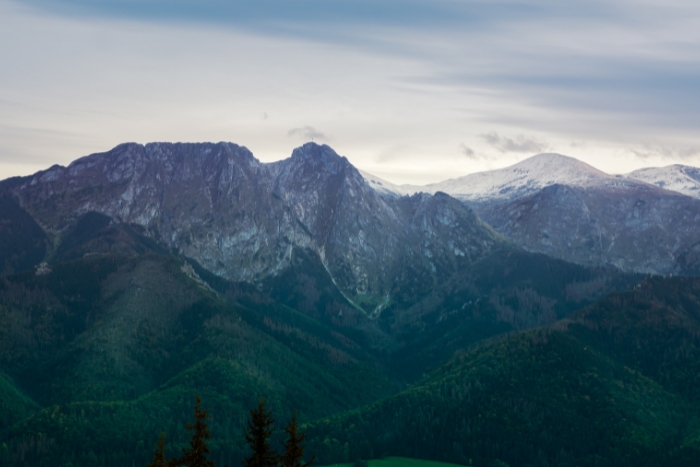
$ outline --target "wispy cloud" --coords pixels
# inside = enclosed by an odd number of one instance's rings
[[[479,135],[484,141],[499,151],[503,153],[513,152],[518,153],[537,153],[545,151],[550,147],[546,143],[535,138],[519,135],[514,138],[510,138],[502,136],[494,132]]]
[[[353,158],[353,163],[396,167],[420,173],[442,170],[436,177],[453,176],[457,150],[464,170],[477,170],[512,162],[519,155],[557,148],[609,172],[618,172],[654,158],[692,160],[694,152],[675,147],[700,148],[700,3],[687,0],[626,0],[554,2],[547,0],[381,0],[262,0],[255,2],[244,0],[0,0],[0,86],[7,101],[0,101],[0,125],[31,126],[76,132],[77,137],[57,146],[55,136],[12,131],[2,137],[7,154],[58,155],[62,164],[89,151],[102,151],[123,141],[180,140],[230,140],[249,146],[260,159],[275,160],[289,155],[290,138],[332,140],[337,150]],[[462,142],[465,128],[478,137]],[[315,122],[323,131],[300,123]]]
[[[646,161],[651,159],[672,160],[682,160],[686,161],[700,157],[700,147],[674,147],[646,145],[638,148],[630,148],[627,151],[640,159]]]
[[[305,126],[297,128],[290,129],[287,133],[289,137],[301,137],[306,140],[311,139],[328,140],[328,137],[323,133],[315,128],[311,126]]]
[[[497,158],[492,154],[486,152],[474,150],[472,147],[468,146],[464,143],[460,143],[458,147],[460,153],[467,159],[473,162],[481,163],[486,162],[490,164],[492,162]]]
[[[460,143],[459,148],[460,152],[465,156],[470,159],[475,159],[478,157],[477,156],[474,150],[463,143]]]
[[[457,18],[464,9],[448,0],[383,0],[378,2],[374,0],[304,0],[296,2],[285,0],[259,0],[252,2],[245,0],[149,0],[148,2],[129,0],[24,0],[24,2],[53,12],[72,15],[93,15],[167,21],[207,22],[238,26],[245,25],[257,28],[266,27],[271,29],[293,23],[312,24],[331,23],[335,25],[344,24],[417,25],[451,22],[457,22]],[[487,16],[484,5],[476,5],[471,8],[473,14],[478,15],[483,19]]]

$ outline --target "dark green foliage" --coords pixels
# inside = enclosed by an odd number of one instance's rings
[[[688,405],[653,382],[598,353],[591,351],[574,338],[558,331],[537,331],[519,336],[455,360],[415,387],[360,411],[316,423],[307,430],[310,447],[319,453],[320,462],[327,464],[342,461],[342,445],[349,444],[349,458],[371,458],[383,454],[432,459],[467,464],[471,458],[476,465],[487,465],[496,458],[513,466],[542,465],[595,465],[595,459],[619,465],[669,465],[668,461],[677,457],[669,454],[680,435]]]
[[[318,453],[321,462],[369,459],[388,454],[478,463],[506,462],[512,466],[549,465],[665,464],[692,465],[700,449],[697,367],[697,283],[652,279],[633,292],[616,295],[558,324],[559,331],[535,332],[484,342],[486,338],[550,323],[612,288],[621,288],[633,279],[608,270],[592,270],[534,255],[501,250],[462,271],[413,303],[392,302],[375,322],[356,312],[335,288],[316,257],[297,252],[294,273],[275,285],[275,296],[247,284],[232,284],[212,277],[196,265],[194,269],[217,289],[215,294],[182,273],[182,259],[158,255],[130,256],[94,255],[51,266],[53,272],[39,277],[31,272],[4,278],[0,285],[0,369],[7,374],[6,385],[0,378],[0,403],[4,424],[0,440],[0,464],[9,466],[98,465],[144,465],[156,459],[149,447],[158,441],[156,434],[164,431],[168,440],[159,447],[163,460],[178,456],[192,439],[182,427],[190,421],[192,397],[200,393],[217,419],[210,420],[209,457],[220,465],[237,465],[244,459],[246,418],[259,393],[269,394],[269,408],[280,414],[298,406],[300,422],[317,421],[307,429],[307,450]],[[110,236],[84,237],[76,230],[72,253],[93,242],[108,245]],[[395,390],[387,375],[403,386],[429,373],[424,382],[386,400]],[[364,410],[328,417],[375,402]],[[271,434],[275,446],[282,434]]]
[[[165,434],[161,433],[152,461],[146,467],[167,467],[168,463],[165,459]]]
[[[241,462],[244,450],[243,432],[246,415],[259,393],[270,393],[269,406],[286,412],[297,406],[304,421],[356,407],[392,393],[394,387],[366,362],[368,358],[352,340],[289,308],[248,299],[245,306],[223,301],[182,274],[180,260],[154,255],[132,258],[96,255],[52,266],[53,272],[40,277],[31,273],[11,277],[0,283],[0,364],[18,387],[7,406],[16,411],[0,441],[8,446],[9,465],[53,465],[69,462],[76,466],[90,465],[92,458],[111,465],[148,464],[153,454],[147,446],[157,443],[157,433],[166,431],[166,458],[177,456],[189,440],[183,428],[191,412],[188,403],[198,392],[218,419],[212,421],[209,448],[218,465],[233,465]],[[42,406],[21,395],[23,390]]]
[[[56,251],[49,257],[52,263],[77,259],[89,254],[112,254],[128,256],[135,256],[150,253],[157,253],[162,254],[166,253],[166,249],[151,239],[145,236],[142,227],[113,221],[109,216],[95,212],[88,212],[80,217],[75,224],[60,239],[60,243]]]
[[[291,266],[280,274],[266,280],[264,287],[273,299],[299,311],[336,325],[350,325],[366,320],[365,314],[352,306],[335,285],[325,269],[322,262],[316,253],[308,250],[294,248],[292,257]]]
[[[656,466],[660,465],[693,466],[700,462],[700,414],[698,388],[700,333],[700,280],[693,278],[648,278],[629,292],[617,293],[555,324],[553,328],[517,334],[464,354],[429,375],[424,381],[400,394],[348,414],[314,423],[308,430],[310,447],[318,451],[322,463],[364,458],[386,454],[488,465],[497,460],[513,466],[548,465]]]
[[[15,384],[13,380],[6,375],[0,372],[0,432],[5,430],[15,423],[26,418],[39,409],[38,405],[21,391]]]
[[[299,431],[296,412],[294,409],[292,417],[285,428],[287,438],[283,443],[284,451],[280,458],[280,463],[281,467],[308,467],[314,463],[315,454],[309,462],[304,463],[304,444],[305,434]]]
[[[258,402],[257,409],[251,409],[249,418],[245,432],[245,439],[251,451],[250,455],[246,457],[243,463],[244,467],[277,467],[279,456],[276,450],[271,447],[270,442],[270,438],[274,430],[274,419],[271,411],[268,412],[265,406],[265,400],[263,396]]]
[[[614,294],[594,305],[572,315],[566,322],[570,332],[606,354],[614,355],[627,366],[634,368],[664,386],[667,390],[676,393],[693,402],[700,402],[700,278],[682,278],[666,279],[658,277],[651,277],[642,281],[631,291]]]
[[[526,253],[512,248],[501,248],[459,271],[449,280],[436,286],[414,303],[400,298],[407,285],[403,282],[396,285],[396,300],[380,315],[379,323],[399,344],[398,349],[393,352],[387,365],[396,377],[402,380],[413,382],[463,349],[490,337],[547,325],[601,298],[612,290],[623,290],[633,286],[642,276],[621,274],[613,268],[587,268],[537,254]]]
[[[61,243],[56,252],[55,257],[62,259],[73,259],[82,255],[71,253],[82,245],[99,236],[101,232],[109,226],[111,222],[111,217],[95,212],[88,212],[80,217],[73,228],[69,232],[63,236]]]
[[[48,239],[43,231],[30,214],[25,211],[11,195],[5,193],[0,195],[0,276],[11,274],[31,269],[43,260],[47,252]]]
[[[189,467],[214,467],[215,463],[207,459],[207,455],[211,454],[206,442],[211,439],[211,436],[207,421],[210,417],[208,411],[201,408],[201,398],[197,394],[194,410],[194,423],[187,423],[187,428],[191,433],[191,437],[188,448],[183,450],[183,455],[177,463]]]

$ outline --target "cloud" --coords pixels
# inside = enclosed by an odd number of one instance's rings
[[[289,137],[295,137],[300,136],[304,139],[311,139],[328,140],[328,137],[326,135],[315,128],[307,125],[307,126],[296,128],[290,129],[287,133]]]
[[[455,15],[464,16],[464,10],[448,0],[385,0],[378,2],[371,0],[304,0],[296,3],[285,0],[259,0],[255,2],[244,0],[151,0],[147,2],[130,0],[106,0],[101,1],[87,0],[23,0],[28,4],[51,12],[75,16],[81,15],[117,17],[147,20],[202,22],[271,29],[286,23],[319,24],[326,22],[335,24],[342,23],[393,25],[420,25],[436,23],[456,22]],[[468,9],[473,15],[485,9],[472,7]]]
[[[483,140],[498,150],[503,153],[509,152],[524,153],[538,153],[546,151],[549,147],[547,144],[535,138],[531,138],[520,135],[513,138],[504,137],[494,132],[479,135]]]
[[[626,171],[630,161],[689,159],[693,152],[661,148],[700,147],[700,52],[697,20],[700,16],[700,3],[683,0],[564,2],[541,1],[367,0],[262,0],[253,3],[242,0],[0,0],[0,62],[4,64],[0,80],[0,124],[76,132],[75,138],[0,130],[3,151],[0,160],[25,155],[65,163],[80,155],[107,149],[122,141],[183,140],[231,140],[247,146],[266,162],[287,156],[290,140],[325,138],[325,134],[300,122],[313,122],[331,133],[335,148],[358,160],[374,157],[419,172],[453,164],[455,157],[469,161],[468,169],[555,147],[572,151],[608,172]],[[481,137],[457,148],[466,127]]]
[[[634,155],[638,158],[645,161],[651,159],[684,160],[689,160],[697,158],[700,156],[700,148],[696,147],[673,147],[645,145],[639,148],[631,148],[626,151]]]
[[[461,153],[462,152],[467,158],[472,159],[476,159],[477,157],[475,151],[463,143],[460,143],[459,148]]]
[[[463,143],[459,143],[459,151],[468,159],[474,161],[488,161],[494,159],[486,154],[482,153],[478,153],[470,147]]]

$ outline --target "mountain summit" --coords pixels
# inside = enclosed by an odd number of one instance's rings
[[[369,176],[368,180],[373,181],[398,194],[406,194],[417,192],[433,193],[441,191],[471,204],[483,202],[502,201],[510,200],[531,194],[545,187],[557,184],[586,187],[611,185],[625,183],[620,177],[609,175],[575,158],[554,153],[543,153],[531,157],[513,165],[500,169],[475,173],[461,177],[423,186],[406,185],[398,186],[388,184],[377,178]]]
[[[550,153],[536,155],[506,168],[478,173],[425,186],[396,186],[370,175],[365,178],[378,192],[398,196],[414,192],[434,193],[440,191],[450,194],[475,210],[484,221],[525,249],[586,265],[612,264],[624,271],[663,274],[673,273],[694,274],[700,272],[700,236],[696,227],[700,214],[700,170],[683,166],[639,170],[627,175],[610,175],[574,158]]]
[[[329,147],[308,143],[294,150],[290,158],[270,164],[260,163],[246,148],[230,143],[173,144],[167,143],[134,144],[129,142],[104,153],[83,157],[67,167],[55,166],[47,170],[0,186],[0,191],[17,200],[17,206],[45,230],[47,249],[85,223],[84,216],[100,214],[108,225],[124,225],[139,229],[140,234],[201,264],[206,269],[226,279],[260,284],[292,266],[297,251],[306,251],[318,259],[346,298],[364,311],[375,315],[390,302],[399,277],[410,272],[431,278],[420,285],[428,291],[434,281],[441,280],[507,241],[478,219],[474,213],[448,196],[419,196],[403,200],[382,196],[372,189],[355,167]],[[101,242],[102,248],[115,248],[119,242]]]
[[[661,188],[674,191],[696,198],[700,198],[700,169],[694,167],[677,164],[664,167],[655,167],[640,169],[627,174],[626,177],[638,180],[655,185]]]

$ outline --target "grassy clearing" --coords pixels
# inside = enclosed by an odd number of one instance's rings
[[[369,460],[368,463],[368,467],[464,467],[457,464],[439,462],[435,461],[398,457],[387,457],[383,459]],[[324,467],[353,467],[353,463],[344,463],[342,464],[334,464]]]

